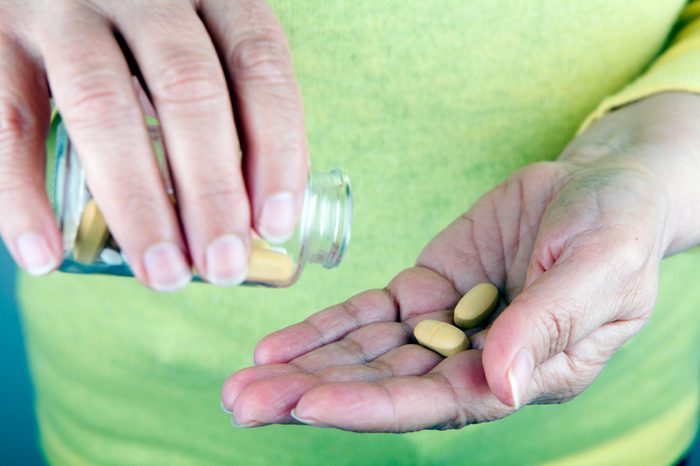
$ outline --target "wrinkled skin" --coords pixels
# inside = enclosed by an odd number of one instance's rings
[[[425,429],[447,429],[502,418],[527,403],[556,403],[570,400],[589,386],[614,352],[644,326],[655,304],[659,264],[664,255],[686,248],[697,241],[697,225],[686,220],[688,174],[659,168],[660,153],[668,164],[699,160],[697,148],[683,139],[700,119],[700,97],[665,93],[608,114],[571,143],[558,162],[538,163],[525,167],[494,188],[432,240],[421,253],[413,267],[398,274],[385,289],[369,290],[262,339],[255,352],[256,366],[237,371],[224,385],[222,403],[240,426],[301,422],[356,431],[404,432]],[[479,282],[492,282],[500,288],[502,296],[500,311],[487,329],[472,336],[473,349],[445,358],[416,344],[411,331],[419,321],[428,318],[451,321],[451,310],[462,295]],[[688,123],[680,124],[665,117],[687,111]]]
[[[237,285],[245,278],[253,230],[270,240],[281,241],[291,235],[303,201],[307,175],[307,154],[301,95],[294,73],[288,42],[274,13],[264,0],[189,0],[147,1],[125,0],[0,0],[0,206],[0,233],[18,264],[31,274],[40,275],[56,269],[63,257],[62,245],[44,188],[44,143],[48,129],[51,94],[79,154],[91,192],[136,276],[146,285],[159,291],[174,291],[190,281],[192,265],[209,282],[223,286]],[[178,200],[176,212],[163,186],[143,116],[150,110],[159,117]],[[151,100],[142,98],[134,84],[133,73],[139,74]]]

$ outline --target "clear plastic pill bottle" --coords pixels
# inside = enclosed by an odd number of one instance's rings
[[[310,171],[302,212],[295,231],[289,240],[281,244],[271,243],[254,235],[248,274],[244,284],[277,287],[290,286],[298,279],[306,264],[317,264],[327,268],[337,267],[341,262],[350,239],[352,212],[352,197],[349,179],[337,168],[327,172]],[[86,184],[85,177],[79,158],[64,126],[59,120],[56,125],[55,157],[47,172],[47,185],[52,208],[62,234],[64,258],[59,270],[70,273],[101,274],[133,276],[125,256],[111,234]],[[167,159],[158,124],[155,120],[149,119],[148,128],[168,194],[176,202],[167,164]],[[194,281],[202,281],[194,270]]]

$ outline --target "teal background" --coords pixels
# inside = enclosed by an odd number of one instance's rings
[[[4,246],[0,240],[0,357],[2,372],[0,376],[2,391],[0,398],[0,465],[32,466],[44,464],[37,446],[35,421],[33,409],[33,397],[24,348],[18,312],[14,296],[15,276],[14,267]]]

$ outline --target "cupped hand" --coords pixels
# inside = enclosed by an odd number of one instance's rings
[[[137,277],[156,290],[172,290],[188,282],[192,264],[208,281],[223,285],[240,283],[246,274],[252,229],[277,242],[291,235],[302,201],[308,171],[301,98],[286,39],[270,7],[262,0],[186,0],[166,1],[0,0],[0,232],[17,262],[32,274],[43,274],[55,268],[63,257],[60,239],[44,189],[44,145],[49,119],[49,91],[52,95],[85,167],[88,185]],[[178,213],[169,200],[161,181],[130,68],[137,67],[162,126],[178,200]]]
[[[467,213],[457,219],[428,244],[413,267],[398,274],[385,289],[367,291],[261,340],[255,352],[256,366],[237,371],[224,385],[222,403],[240,426],[301,422],[356,431],[404,432],[425,429],[447,429],[500,418],[529,403],[557,403],[571,399],[588,387],[613,353],[645,324],[655,303],[659,264],[669,244],[667,187],[639,163],[647,152],[661,149],[655,145],[621,146],[599,143],[599,136],[615,126],[622,132],[632,119],[629,113],[600,122],[571,145],[560,161],[538,163],[525,167],[482,197]],[[503,301],[490,327],[472,337],[473,349],[445,358],[416,344],[411,331],[423,318],[451,321],[454,306],[463,294],[482,281],[498,285]]]

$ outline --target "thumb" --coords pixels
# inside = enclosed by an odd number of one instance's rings
[[[516,408],[529,401],[528,392],[536,367],[588,336],[601,326],[620,317],[624,293],[616,283],[620,283],[620,270],[619,257],[608,248],[590,244],[573,252],[564,252],[549,270],[543,272],[522,291],[494,322],[484,342],[483,363],[487,381],[491,390],[500,401]]]

